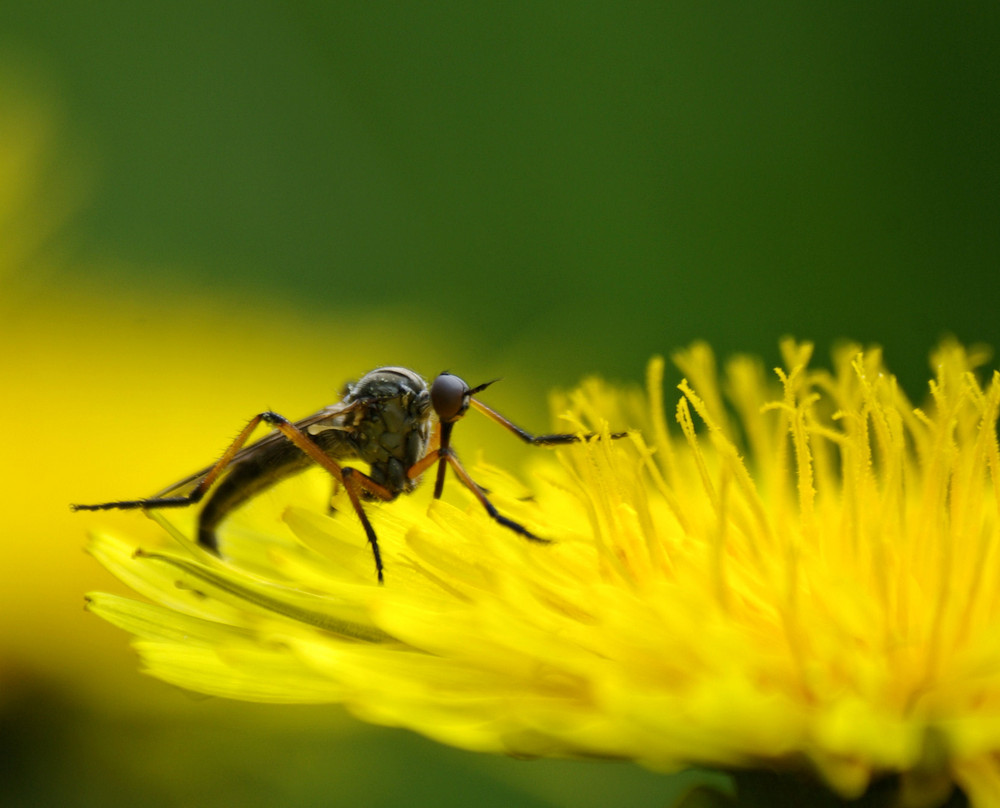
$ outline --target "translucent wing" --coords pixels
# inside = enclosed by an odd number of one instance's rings
[[[350,427],[344,426],[344,415],[367,406],[371,403],[371,399],[357,399],[351,402],[342,401],[324,408],[313,414],[293,424],[308,435],[327,430],[350,431]],[[213,467],[213,463],[175,482],[155,494],[151,498],[158,498],[174,496],[184,496],[199,483]],[[287,438],[278,431],[274,430],[239,451],[233,458],[230,465],[236,464],[255,454],[272,448],[279,444],[287,443]]]

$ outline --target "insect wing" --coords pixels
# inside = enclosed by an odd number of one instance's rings
[[[321,431],[347,431],[350,427],[345,427],[342,422],[343,416],[368,404],[368,400],[360,399],[352,402],[339,402],[324,408],[313,414],[294,423],[299,430],[311,435]],[[173,483],[164,489],[154,494],[152,499],[188,495],[214,467],[214,463]],[[280,432],[273,430],[235,454],[228,465],[234,465],[258,452],[288,441]]]

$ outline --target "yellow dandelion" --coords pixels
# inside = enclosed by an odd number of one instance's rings
[[[494,467],[473,465],[473,473],[501,510],[553,544],[524,542],[489,519],[472,497],[456,487],[444,501],[420,492],[368,511],[382,546],[387,583],[377,586],[362,533],[348,506],[331,518],[322,507],[325,480],[308,477],[312,500],[291,506],[278,495],[257,498],[220,531],[225,561],[197,548],[183,520],[167,523],[163,547],[139,549],[107,534],[94,537],[90,552],[149,602],[105,594],[90,595],[90,609],[136,636],[135,645],[149,673],[194,691],[241,699],[282,702],[341,702],[366,721],[409,728],[464,749],[520,755],[629,759],[664,772],[696,764],[740,772],[737,785],[773,775],[773,789],[796,788],[830,802],[884,794],[884,804],[1000,806],[1000,457],[997,438],[1000,373],[981,384],[974,372],[986,357],[949,342],[935,351],[929,401],[919,410],[910,404],[876,351],[847,346],[835,353],[832,371],[810,370],[811,345],[783,342],[783,367],[772,376],[749,357],[729,361],[720,380],[710,349],[699,344],[673,357],[685,376],[672,420],[666,416],[662,360],[650,363],[647,397],[590,382],[559,402],[574,428],[636,427],[627,440],[596,440],[534,455],[525,487]]]

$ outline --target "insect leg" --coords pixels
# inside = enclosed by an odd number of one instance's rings
[[[472,397],[470,404],[482,413],[511,432],[525,442],[532,445],[560,445],[577,442],[599,436],[596,433],[590,433],[582,435],[570,433],[560,433],[535,436],[518,426],[496,411]],[[628,432],[617,432],[610,435],[611,439],[619,439],[627,436]]]
[[[358,470],[351,468],[343,468],[294,424],[276,413],[269,412],[263,414],[263,420],[277,429],[292,443],[328,472],[345,487],[354,509],[363,527],[372,550],[376,566],[378,581],[383,582],[383,568],[380,551],[376,534],[364,510],[360,497],[360,491],[365,491],[377,498],[387,501],[392,500],[395,495],[386,488]]]
[[[363,480],[370,480],[368,476],[350,467],[342,469],[343,484],[353,507],[364,529],[374,557],[378,581],[381,585],[384,581],[382,560],[376,533],[367,516],[360,498],[359,493],[364,487]]]
[[[438,422],[435,436],[439,447],[429,452],[407,470],[407,476],[412,480],[417,478],[434,463],[438,463],[438,467],[433,495],[436,500],[442,496],[446,467],[446,457],[450,450],[450,436],[455,422]]]
[[[434,490],[434,498],[439,499],[442,495],[445,478],[446,468],[446,458],[450,453],[450,439],[452,430],[454,426],[454,422],[442,422],[440,426],[440,437],[438,453],[440,459],[439,461]]]
[[[551,543],[551,540],[537,536],[519,523],[502,515],[490,501],[481,487],[473,480],[443,437],[441,448],[431,451],[407,471],[408,475],[412,480],[436,462],[440,462],[438,475],[439,481],[443,479],[443,471],[446,464],[451,466],[461,482],[470,490],[493,520],[527,539],[541,543]],[[440,498],[440,492],[436,487],[435,498]]]
[[[202,476],[192,491],[187,495],[158,497],[102,503],[91,505],[70,505],[74,510],[140,509],[189,506],[200,501],[245,444],[256,427],[263,422],[275,428],[313,461],[322,467],[347,489],[352,502],[372,546],[379,580],[383,580],[381,558],[374,531],[361,505],[359,492],[363,490],[375,497],[387,501],[395,496],[386,488],[360,472],[343,468],[320,448],[309,436],[287,419],[269,410],[252,418],[218,461]],[[200,531],[199,544],[214,552],[219,552],[212,532]]]
[[[537,536],[518,523],[500,514],[496,508],[489,500],[481,488],[474,482],[452,450],[448,449],[443,458],[452,468],[460,480],[476,497],[493,520],[517,533],[527,539],[541,543],[551,543],[551,540]]]
[[[94,504],[73,504],[69,507],[74,511],[90,511],[116,509],[138,509],[176,507],[183,507],[199,502],[244,445],[254,430],[269,413],[261,413],[251,419],[226,450],[220,459],[204,473],[190,493],[186,495],[170,496],[160,496],[131,500],[116,501]]]
[[[324,452],[309,436],[293,423],[279,414],[272,412],[265,412],[259,417],[266,423],[272,426],[280,432],[293,444],[302,451],[312,460],[327,471],[341,484],[345,484],[345,469],[331,457]],[[357,486],[378,498],[388,501],[395,497],[389,490],[366,475],[356,472]]]

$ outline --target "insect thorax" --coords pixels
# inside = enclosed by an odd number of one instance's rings
[[[431,412],[429,392],[426,382],[414,372],[404,368],[385,367],[371,371],[350,388],[345,402],[366,401],[366,405],[348,415],[345,426],[351,432],[360,459],[370,464],[370,477],[394,494],[408,493],[417,481],[407,478],[407,470],[424,456],[428,448],[431,428]]]

